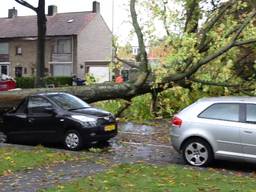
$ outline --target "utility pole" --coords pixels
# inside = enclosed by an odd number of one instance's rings
[[[114,51],[115,53],[113,44],[114,42],[114,14],[115,16],[114,12],[115,8],[114,0],[112,0],[112,21],[111,25],[113,26],[111,26],[112,30],[111,28],[112,34],[111,49],[111,62],[112,66],[114,62]],[[112,80],[112,70],[113,69],[109,68],[109,76],[111,82]]]

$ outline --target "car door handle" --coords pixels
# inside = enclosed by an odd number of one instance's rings
[[[30,123],[31,123],[36,119],[32,118],[29,118],[28,121]]]
[[[244,133],[248,134],[252,134],[254,132],[250,131],[244,131]]]

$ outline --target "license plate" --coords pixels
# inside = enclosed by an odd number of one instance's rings
[[[116,129],[116,128],[114,124],[112,125],[108,125],[104,127],[104,130],[107,131],[112,131]]]

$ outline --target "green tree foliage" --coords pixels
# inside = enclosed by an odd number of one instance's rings
[[[252,57],[255,49],[256,41],[255,35],[256,31],[256,13],[253,1],[237,0],[230,0],[226,1],[218,0],[152,0],[146,1],[139,1],[138,13],[145,13],[143,14],[138,14],[144,37],[153,47],[161,47],[160,64],[154,71],[155,81],[153,88],[162,90],[171,87],[171,89],[163,92],[159,95],[158,104],[158,114],[161,116],[167,116],[176,112],[200,97],[207,96],[214,96],[236,94],[253,94],[255,89],[254,75],[255,61],[256,58]],[[153,31],[157,29],[156,25],[162,24],[162,29],[166,32],[164,37],[160,37]],[[147,12],[147,18],[141,16]],[[248,62],[241,62],[241,58],[246,61]],[[178,102],[176,98],[180,98]]]
[[[159,38],[155,37],[155,41],[165,45],[165,50],[168,50],[168,53],[161,57],[161,64],[155,72],[157,85],[166,79],[181,74],[185,74],[186,78],[191,84],[201,82],[201,84],[207,84],[224,82],[227,84],[243,84],[247,85],[254,82],[245,82],[243,78],[239,75],[237,63],[240,57],[244,57],[246,52],[251,51],[255,49],[255,35],[256,31],[255,18],[255,8],[252,6],[253,2],[241,0],[235,1],[231,0],[227,1],[188,0],[170,1],[162,0],[150,0],[145,3],[149,9],[151,17],[152,25],[157,20],[161,20],[168,34],[159,41]],[[253,58],[251,58],[251,66],[255,67]],[[179,7],[181,13],[177,13],[175,7]],[[245,54],[241,54],[242,49],[244,49]],[[193,85],[193,89],[199,86]],[[170,15],[175,18],[170,19]],[[246,80],[254,80],[254,78],[248,79]],[[236,86],[231,86],[233,90]],[[176,25],[177,28],[171,27]],[[193,81],[195,79],[198,81]]]

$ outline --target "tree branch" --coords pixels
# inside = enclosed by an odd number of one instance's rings
[[[147,54],[144,41],[143,34],[138,22],[136,10],[135,8],[136,0],[130,0],[130,10],[132,18],[132,23],[135,30],[136,35],[137,35],[140,52],[139,54],[140,56],[140,68],[141,70],[139,75],[133,85],[133,92],[138,90],[146,81],[148,77],[150,72],[148,64],[148,61]]]
[[[126,109],[130,107],[132,103],[131,99],[127,99],[129,100],[126,100],[124,106],[121,107],[115,115],[116,117],[120,117]]]
[[[256,39],[247,39],[249,40],[237,41],[233,44],[235,45],[233,46],[241,46],[250,44],[255,43],[256,43]]]
[[[246,87],[240,84],[230,84],[226,82],[216,82],[200,80],[191,78],[189,80],[193,82],[198,83],[205,85],[214,86],[230,88],[234,88],[237,90],[235,91],[240,91],[242,93],[246,95],[252,96],[256,96],[255,95],[250,93],[250,91],[254,91],[255,90],[254,88]]]
[[[251,40],[249,41],[237,41],[238,38],[241,33],[247,25],[251,22],[252,18],[256,16],[256,11],[254,10],[251,15],[241,24],[239,29],[235,34],[230,43],[224,47],[220,49],[216,52],[211,55],[208,56],[200,61],[196,64],[192,66],[189,70],[182,75],[181,73],[181,76],[186,75],[184,76],[188,78],[193,74],[202,66],[208,63],[213,60],[222,55],[228,51],[232,48],[236,46],[244,45],[245,44],[253,43],[256,42]]]
[[[168,0],[166,1],[167,0],[162,0],[164,6],[163,13],[163,22],[164,26],[167,36],[170,36],[170,33],[167,22],[167,8]]]
[[[205,85],[217,86],[224,87],[240,88],[241,86],[241,84],[230,84],[226,82],[217,82],[207,81],[191,78],[188,79],[193,82],[198,83]]]
[[[185,25],[184,32],[191,33],[196,33],[198,29],[198,24],[200,17],[200,10],[199,6],[200,0],[187,0],[185,1],[186,9],[186,20]]]
[[[245,20],[240,26],[236,32],[232,40],[233,42],[234,44],[235,42],[238,38],[244,29],[252,20],[256,15],[256,11],[254,10],[250,16],[245,19]]]
[[[112,43],[114,50],[114,58],[118,60],[117,61],[121,62],[133,68],[139,69],[139,66],[134,63],[128,61],[120,58],[117,56],[117,44],[116,46],[115,42]]]
[[[38,8],[37,8],[30,4],[26,1],[22,0],[15,0],[16,2],[30,9],[31,9],[36,12],[38,11]]]
[[[144,71],[144,72],[148,72],[148,65],[147,54],[144,41],[143,35],[140,27],[138,22],[137,15],[135,7],[136,0],[131,0],[130,5],[130,9],[132,17],[133,26],[135,30],[138,40],[139,47],[140,49],[140,53],[141,57],[140,57],[142,65],[143,65],[142,68]]]
[[[134,63],[120,58],[117,56],[114,57],[118,60],[118,61],[123,63],[133,68],[139,69],[140,67]]]
[[[207,34],[214,26],[224,15],[227,10],[232,6],[233,2],[234,1],[230,1],[226,3],[222,6],[220,11],[219,11],[217,15],[210,20],[209,21],[205,28],[203,28],[200,32],[200,33],[202,36],[201,40],[198,47],[200,53],[201,52],[204,50],[204,49],[206,45]],[[208,41],[207,43],[209,43]]]

